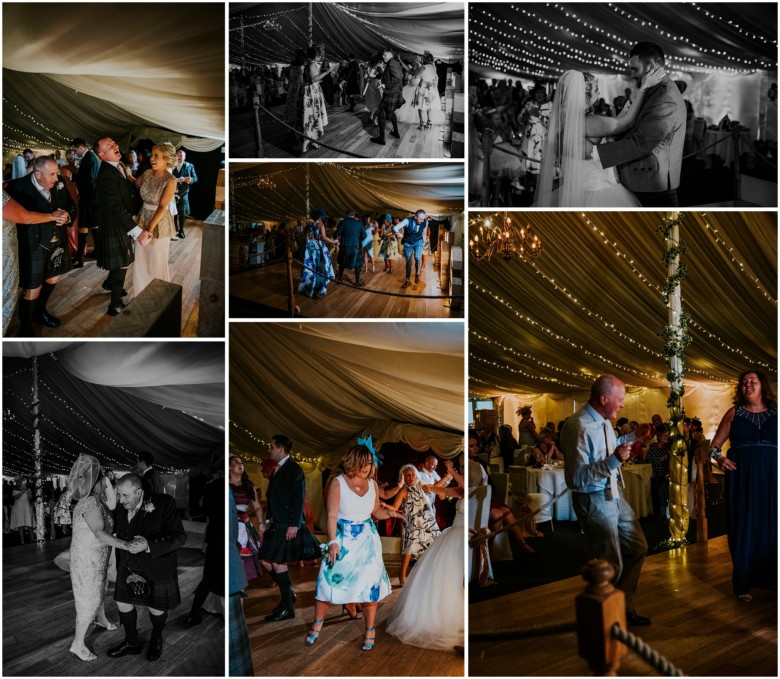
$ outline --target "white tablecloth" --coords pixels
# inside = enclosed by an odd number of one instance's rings
[[[625,486],[624,493],[625,498],[634,511],[638,518],[648,516],[652,514],[652,499],[650,486],[652,473],[652,466],[648,464],[638,464],[628,465],[624,464],[621,469],[623,480]]]
[[[550,498],[566,489],[564,469],[547,470],[543,469],[529,468],[527,478],[527,492],[543,493],[543,503],[548,502]],[[573,509],[571,492],[568,492],[553,504],[553,519],[558,520],[565,520],[576,521],[577,519]]]

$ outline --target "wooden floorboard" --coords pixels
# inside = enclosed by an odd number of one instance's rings
[[[457,157],[451,156],[448,132],[451,125],[453,98],[446,95],[443,99],[446,107],[444,123],[432,125],[429,129],[418,130],[418,122],[411,123],[399,122],[400,139],[396,139],[389,134],[391,127],[387,122],[386,145],[382,146],[371,142],[370,138],[378,134],[378,127],[372,124],[363,101],[357,103],[355,112],[349,113],[346,106],[327,105],[328,121],[322,142],[339,150],[333,150],[322,147],[309,150],[302,156],[308,158],[342,158],[349,157],[345,152],[372,158],[416,158],[427,159]],[[230,154],[232,158],[255,158],[254,115],[250,107],[230,109]],[[261,111],[260,121],[263,153],[263,158],[282,158],[301,157],[300,153],[295,151],[287,128],[267,114]],[[274,115],[283,120],[285,105],[278,105],[267,108]]]
[[[110,300],[110,293],[101,288],[108,272],[97,267],[94,259],[88,258],[83,268],[73,270],[61,277],[46,308],[61,320],[61,327],[49,328],[39,325],[34,325],[37,336],[50,338],[63,337],[97,337],[113,319],[106,314]],[[172,282],[182,286],[182,320],[181,327],[182,337],[196,337],[199,306],[202,232],[201,220],[188,219],[185,225],[186,239],[171,242],[169,253],[169,270]],[[132,301],[134,296],[133,283],[133,268],[131,264],[126,277],[125,286],[129,294],[124,301]],[[15,318],[8,330],[8,337],[14,337],[18,332],[18,322]]]
[[[310,318],[462,318],[462,311],[450,313],[450,299],[416,299],[409,295],[435,295],[448,294],[439,288],[438,272],[434,270],[433,257],[427,256],[420,283],[405,289],[401,288],[405,279],[405,261],[399,257],[395,260],[392,275],[383,271],[384,262],[380,259],[375,260],[375,273],[361,274],[366,286],[360,290],[330,282],[325,298],[312,299],[302,294],[295,294],[295,304],[299,309],[298,316]],[[276,263],[229,276],[230,296],[257,303],[274,310],[286,312],[288,305],[286,264]],[[300,276],[301,266],[293,263],[293,277],[296,286]],[[372,294],[366,290],[375,290],[396,293],[402,296]],[[348,270],[344,275],[344,280],[353,284],[355,274]]]
[[[341,606],[331,606],[317,643],[311,647],[304,646],[304,638],[314,616],[314,596],[318,569],[314,567],[291,568],[292,583],[298,596],[295,619],[274,623],[266,623],[263,619],[279,601],[278,592],[267,574],[255,580],[247,591],[249,597],[243,601],[249,632],[255,672],[259,676],[464,676],[463,656],[454,651],[433,651],[403,644],[385,632],[386,621],[400,592],[398,588],[378,605],[376,624],[377,628],[375,648],[369,653],[361,652],[364,625],[363,621],[352,621],[346,616],[340,618]],[[392,583],[396,584],[401,561],[386,558],[385,563]]]
[[[746,605],[733,596],[731,585],[731,565],[726,536],[683,549],[654,555],[645,560],[636,600],[637,612],[652,618],[652,626],[630,629],[689,676],[777,676],[777,597],[775,593],[755,589],[753,601]],[[578,657],[576,635],[572,633],[526,640],[469,643],[469,676],[581,676],[590,674],[585,661]],[[583,589],[584,581],[577,577],[471,605],[469,609],[469,629],[480,630],[562,621],[574,619],[574,597]],[[619,675],[642,676],[657,674],[638,656],[630,652],[623,660]]]
[[[224,620],[219,616],[204,614],[203,624],[187,629],[183,624],[192,602],[192,592],[202,576],[203,560],[199,547],[202,536],[191,536],[188,545],[178,551],[179,567],[178,571],[182,603],[170,612],[165,630],[163,656],[152,664],[143,654],[116,659],[107,657],[107,650],[123,641],[122,628],[110,632],[93,625],[87,634],[87,645],[99,657],[93,662],[83,662],[68,651],[73,635],[75,615],[70,575],[53,564],[56,555],[69,547],[70,538],[62,538],[42,544],[7,547],[3,549],[3,676],[224,676]],[[151,628],[147,611],[139,608],[138,627],[141,638],[148,642]],[[114,585],[110,582],[106,598],[106,609],[109,620],[118,621],[118,611],[113,599]]]

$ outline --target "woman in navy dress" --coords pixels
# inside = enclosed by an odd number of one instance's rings
[[[777,403],[766,375],[757,369],[743,372],[739,379],[733,406],[724,416],[713,439],[711,456],[726,474],[725,487],[727,506],[727,528],[728,542],[733,564],[733,589],[739,599],[748,603],[752,598],[751,591],[753,587],[776,590],[777,576]],[[720,448],[728,438],[731,446],[727,454],[722,454]]]
[[[324,297],[327,290],[328,283],[335,278],[335,275],[327,245],[335,245],[339,243],[327,236],[325,225],[326,214],[324,209],[318,208],[313,211],[311,216],[314,221],[307,229],[307,239],[304,254],[304,266],[302,270],[301,277],[297,290],[304,293],[313,298]]]

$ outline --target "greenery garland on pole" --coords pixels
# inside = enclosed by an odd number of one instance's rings
[[[688,332],[689,315],[682,312],[680,285],[687,276],[687,267],[680,263],[680,257],[687,252],[686,243],[679,238],[679,228],[683,223],[683,214],[673,212],[658,229],[658,233],[665,239],[667,247],[662,259],[668,270],[663,292],[668,311],[668,323],[659,334],[663,341],[663,354],[668,364],[667,378],[670,383],[670,391],[667,403],[670,413],[670,455],[669,522],[670,538],[661,543],[660,547],[677,548],[687,544],[686,536],[689,522],[689,511],[687,501],[688,480],[687,465],[687,448],[683,426],[684,410],[682,406],[684,391],[683,379],[686,373],[685,352],[692,340]]]

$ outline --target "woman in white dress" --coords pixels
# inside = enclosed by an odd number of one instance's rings
[[[379,55],[379,61],[371,66],[367,74],[366,83],[362,93],[365,98],[365,104],[372,124],[376,125],[380,104],[382,99],[381,78],[383,71],[383,65],[381,59],[381,55]]]
[[[403,643],[429,649],[448,650],[464,646],[464,569],[463,565],[464,543],[464,480],[462,474],[454,468],[451,461],[444,460],[448,470],[459,486],[445,487],[424,486],[425,492],[433,492],[442,497],[459,497],[454,523],[442,533],[425,552],[413,570],[388,620],[387,632]]]
[[[421,63],[410,81],[410,86],[414,85],[409,106],[405,105],[397,115],[399,121],[414,123],[419,118],[418,130],[430,128],[434,124],[444,123],[445,117],[444,113],[441,109],[441,100],[438,90],[438,77],[433,57],[430,53],[426,53]],[[407,95],[408,85],[404,90],[404,99]]]
[[[566,71],[558,81],[543,152],[541,169],[537,184],[534,207],[641,207],[640,203],[632,193],[620,184],[615,168],[603,169],[596,148],[605,138],[623,133],[631,128],[640,109],[647,89],[659,83],[664,73],[660,68],[644,78],[642,84],[630,106],[623,109],[618,117],[593,115],[593,105],[599,99],[598,81],[592,74],[573,70]]]
[[[168,266],[170,240],[175,236],[176,229],[170,206],[176,192],[176,179],[167,171],[177,163],[176,149],[169,141],[153,146],[150,158],[151,169],[145,171],[136,181],[143,203],[138,216],[138,225],[152,237],[143,245],[136,241],[135,248],[135,259],[133,267],[134,294],[137,296],[149,283],[158,278],[164,281],[171,281]]]
[[[327,553],[320,566],[315,597],[315,619],[305,639],[305,645],[314,645],[322,629],[327,611],[332,603],[351,607],[357,603],[361,603],[366,625],[362,651],[371,651],[374,645],[377,603],[391,593],[391,586],[383,563],[381,541],[372,518],[403,518],[403,514],[380,507],[378,487],[374,477],[376,467],[373,452],[363,444],[352,447],[342,460],[345,473],[337,477],[330,485],[327,496]],[[354,608],[347,608],[352,618],[357,619]]]
[[[25,477],[20,476],[15,479],[15,483],[12,493],[13,504],[10,516],[10,530],[18,530],[22,546],[26,541],[26,537],[29,531],[29,542],[34,542],[33,533],[34,521],[31,504],[33,494]]]

